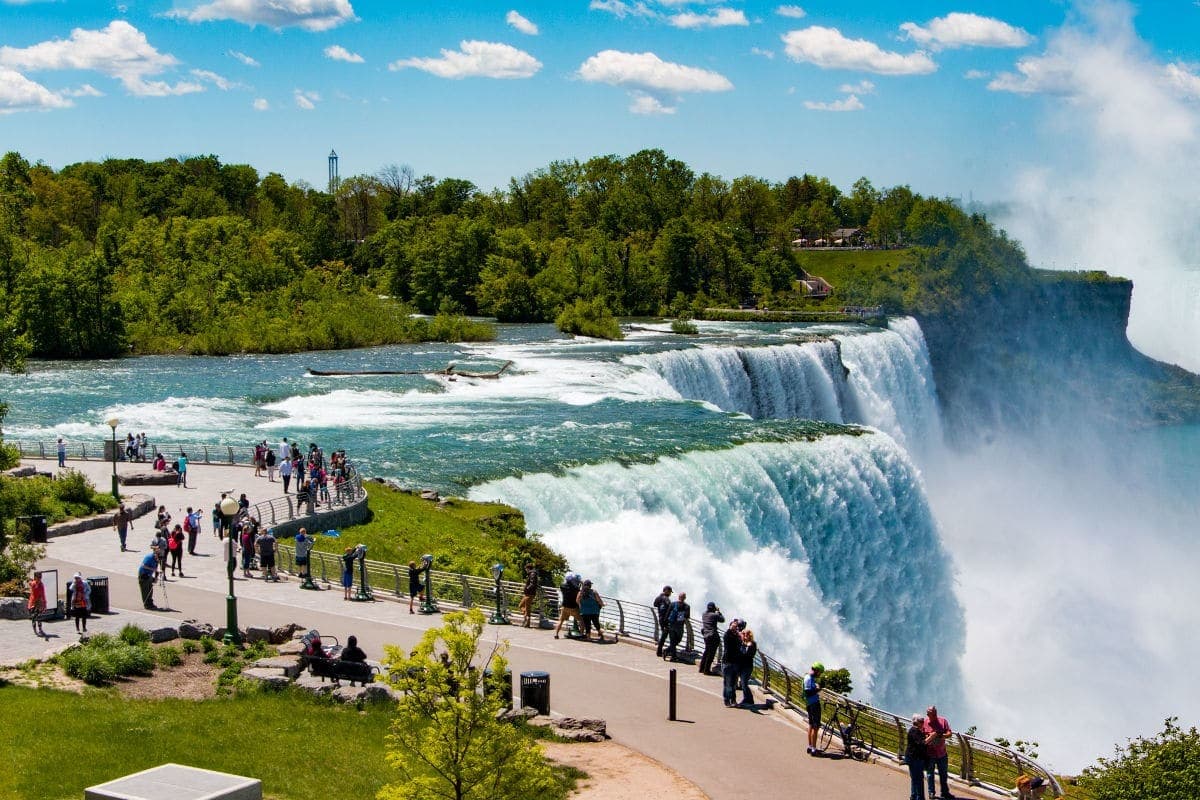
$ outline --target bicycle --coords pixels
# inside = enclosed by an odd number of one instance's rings
[[[835,736],[841,741],[842,751],[846,757],[865,762],[875,749],[873,731],[859,722],[861,708],[850,703],[840,703],[834,707],[833,715],[823,724],[819,749],[830,753],[830,746]]]

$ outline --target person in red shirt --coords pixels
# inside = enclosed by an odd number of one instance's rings
[[[930,706],[927,710],[924,726],[927,752],[926,767],[928,786],[928,797],[932,800],[935,796],[935,767],[940,779],[941,795],[942,800],[954,800],[948,784],[948,756],[946,743],[952,733],[950,725],[946,719],[938,715],[936,706]]]
[[[45,636],[40,617],[46,608],[46,600],[45,587],[42,581],[40,572],[35,572],[30,582],[29,589],[28,609],[34,633],[39,636]]]

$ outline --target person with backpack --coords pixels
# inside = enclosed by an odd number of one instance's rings
[[[176,570],[178,570],[179,577],[185,577],[182,568],[182,556],[184,551],[185,535],[181,526],[177,524],[171,533],[168,539],[168,550],[170,557],[170,564],[171,576],[175,576]]]
[[[686,601],[686,592],[679,592],[678,600],[671,604],[667,619],[667,623],[669,635],[669,644],[663,656],[671,662],[678,662],[683,660],[678,657],[677,648],[684,634],[685,626],[690,617],[690,606]]]
[[[560,589],[561,597],[560,612],[557,626],[555,630],[554,638],[558,640],[564,622],[569,619],[577,626],[581,626],[581,622],[578,597],[580,591],[579,578],[575,573],[568,573]],[[571,636],[570,629],[567,637]]]
[[[87,621],[91,608],[91,585],[83,579],[82,574],[76,571],[67,591],[68,605],[75,624],[75,630],[82,637],[87,631]]]
[[[195,547],[198,534],[198,530],[196,525],[197,517],[192,507],[188,507],[183,523],[183,531],[187,538],[187,551],[189,555],[195,555]]]
[[[600,595],[593,589],[591,580],[584,580],[579,597],[579,608],[583,623],[584,641],[590,640],[590,630],[595,627],[600,644],[605,641],[600,623],[600,612],[604,604]]]
[[[538,592],[538,574],[535,565],[527,564],[525,572],[525,579],[519,609],[523,616],[523,625],[527,628],[531,626],[532,609]]]
[[[736,691],[738,678],[737,665],[737,660],[740,653],[741,639],[740,633],[745,626],[744,622],[734,617],[723,636],[723,648],[721,657],[723,680],[723,696],[725,707],[731,707],[735,706]]]
[[[652,605],[656,612],[659,624],[659,634],[656,650],[656,654],[660,659],[663,655],[664,647],[668,638],[668,629],[667,618],[670,610],[672,587],[667,584],[654,600]]]
[[[713,662],[720,644],[720,633],[717,626],[726,620],[715,603],[709,602],[701,618],[701,634],[704,641],[704,649],[698,670],[701,674],[708,675],[719,674],[712,671]]]

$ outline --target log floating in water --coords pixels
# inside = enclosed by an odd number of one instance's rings
[[[473,371],[460,369],[453,362],[443,369],[437,370],[320,370],[309,367],[307,370],[310,375],[323,377],[330,376],[400,375],[437,375],[492,379],[498,378],[514,363],[509,359],[500,367],[492,371]]]

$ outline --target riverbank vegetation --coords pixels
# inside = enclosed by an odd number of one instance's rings
[[[712,306],[808,307],[812,302],[795,288],[812,254],[794,250],[793,239],[830,239],[839,227],[854,228],[896,268],[871,275],[839,274],[829,304],[884,304],[890,312],[908,312],[960,302],[963,296],[1027,273],[1021,251],[980,216],[966,214],[951,200],[923,197],[902,186],[878,190],[864,177],[845,193],[826,179],[807,174],[776,183],[747,175],[730,180],[694,170],[656,149],[629,155],[556,162],[510,181],[506,189],[487,192],[462,179],[419,176],[409,167],[387,166],[374,176],[351,176],[326,192],[207,155],[157,161],[118,159],[72,164],[57,171],[11,152],[0,158],[0,312],[8,323],[0,327],[0,364],[29,351],[40,357],[88,358],[137,353],[281,352],[438,339],[477,340],[492,334],[461,315],[490,315],[502,321],[560,321],[567,331],[612,337],[611,316],[677,315]],[[855,256],[855,264],[876,257],[869,249]],[[411,318],[413,312],[443,316],[432,321]]]

